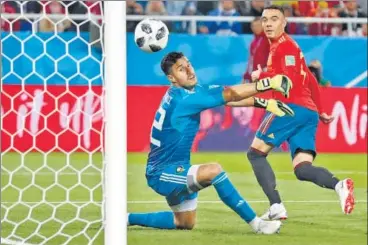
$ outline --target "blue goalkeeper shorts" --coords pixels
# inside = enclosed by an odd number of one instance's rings
[[[294,111],[295,115],[291,116],[278,117],[271,113],[267,113],[256,134],[256,137],[273,146],[278,147],[286,140],[289,144],[292,159],[298,151],[311,152],[315,158],[316,154],[316,133],[319,120],[319,116],[317,112],[295,104],[287,104]]]
[[[148,184],[154,191],[161,195],[165,197],[169,206],[174,206],[180,204],[185,201],[195,199],[198,195],[198,191],[193,191],[194,187],[190,188],[191,186],[195,186],[193,179],[197,177],[192,175],[190,171],[189,171],[192,165],[188,164],[182,165],[172,165],[165,168],[159,175],[150,177],[147,178]],[[191,170],[196,170],[196,166]],[[196,171],[192,173],[196,175]]]

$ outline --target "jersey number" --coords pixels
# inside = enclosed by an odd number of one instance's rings
[[[159,107],[158,112],[157,112],[159,115],[158,121],[156,120],[154,120],[153,124],[153,128],[155,128],[160,131],[162,130],[163,123],[165,118],[166,112],[162,107]],[[153,131],[152,129],[151,136],[151,143],[156,146],[159,147],[161,146],[161,142],[153,137]]]

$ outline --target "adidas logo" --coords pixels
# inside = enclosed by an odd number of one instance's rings
[[[242,206],[240,205],[244,204],[244,201],[242,200],[240,200],[236,206],[237,207]]]
[[[274,139],[274,134],[272,133],[268,135],[268,137]]]

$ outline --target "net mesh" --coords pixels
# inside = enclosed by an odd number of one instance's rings
[[[1,27],[2,67],[1,100],[1,244],[103,244],[103,159],[102,134],[104,127],[102,108],[103,80],[103,51],[101,47],[102,40],[103,18],[95,18],[102,13],[102,1],[41,1],[37,2],[25,1],[2,1]],[[76,13],[84,16],[75,18]]]

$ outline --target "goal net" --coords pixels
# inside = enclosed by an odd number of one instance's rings
[[[2,70],[1,93],[1,244],[45,244],[49,245],[72,244],[103,244],[104,218],[103,199],[104,150],[102,145],[105,125],[103,109],[104,79],[104,55],[102,42],[104,22],[102,1],[1,1],[2,10],[1,19],[1,58]]]

